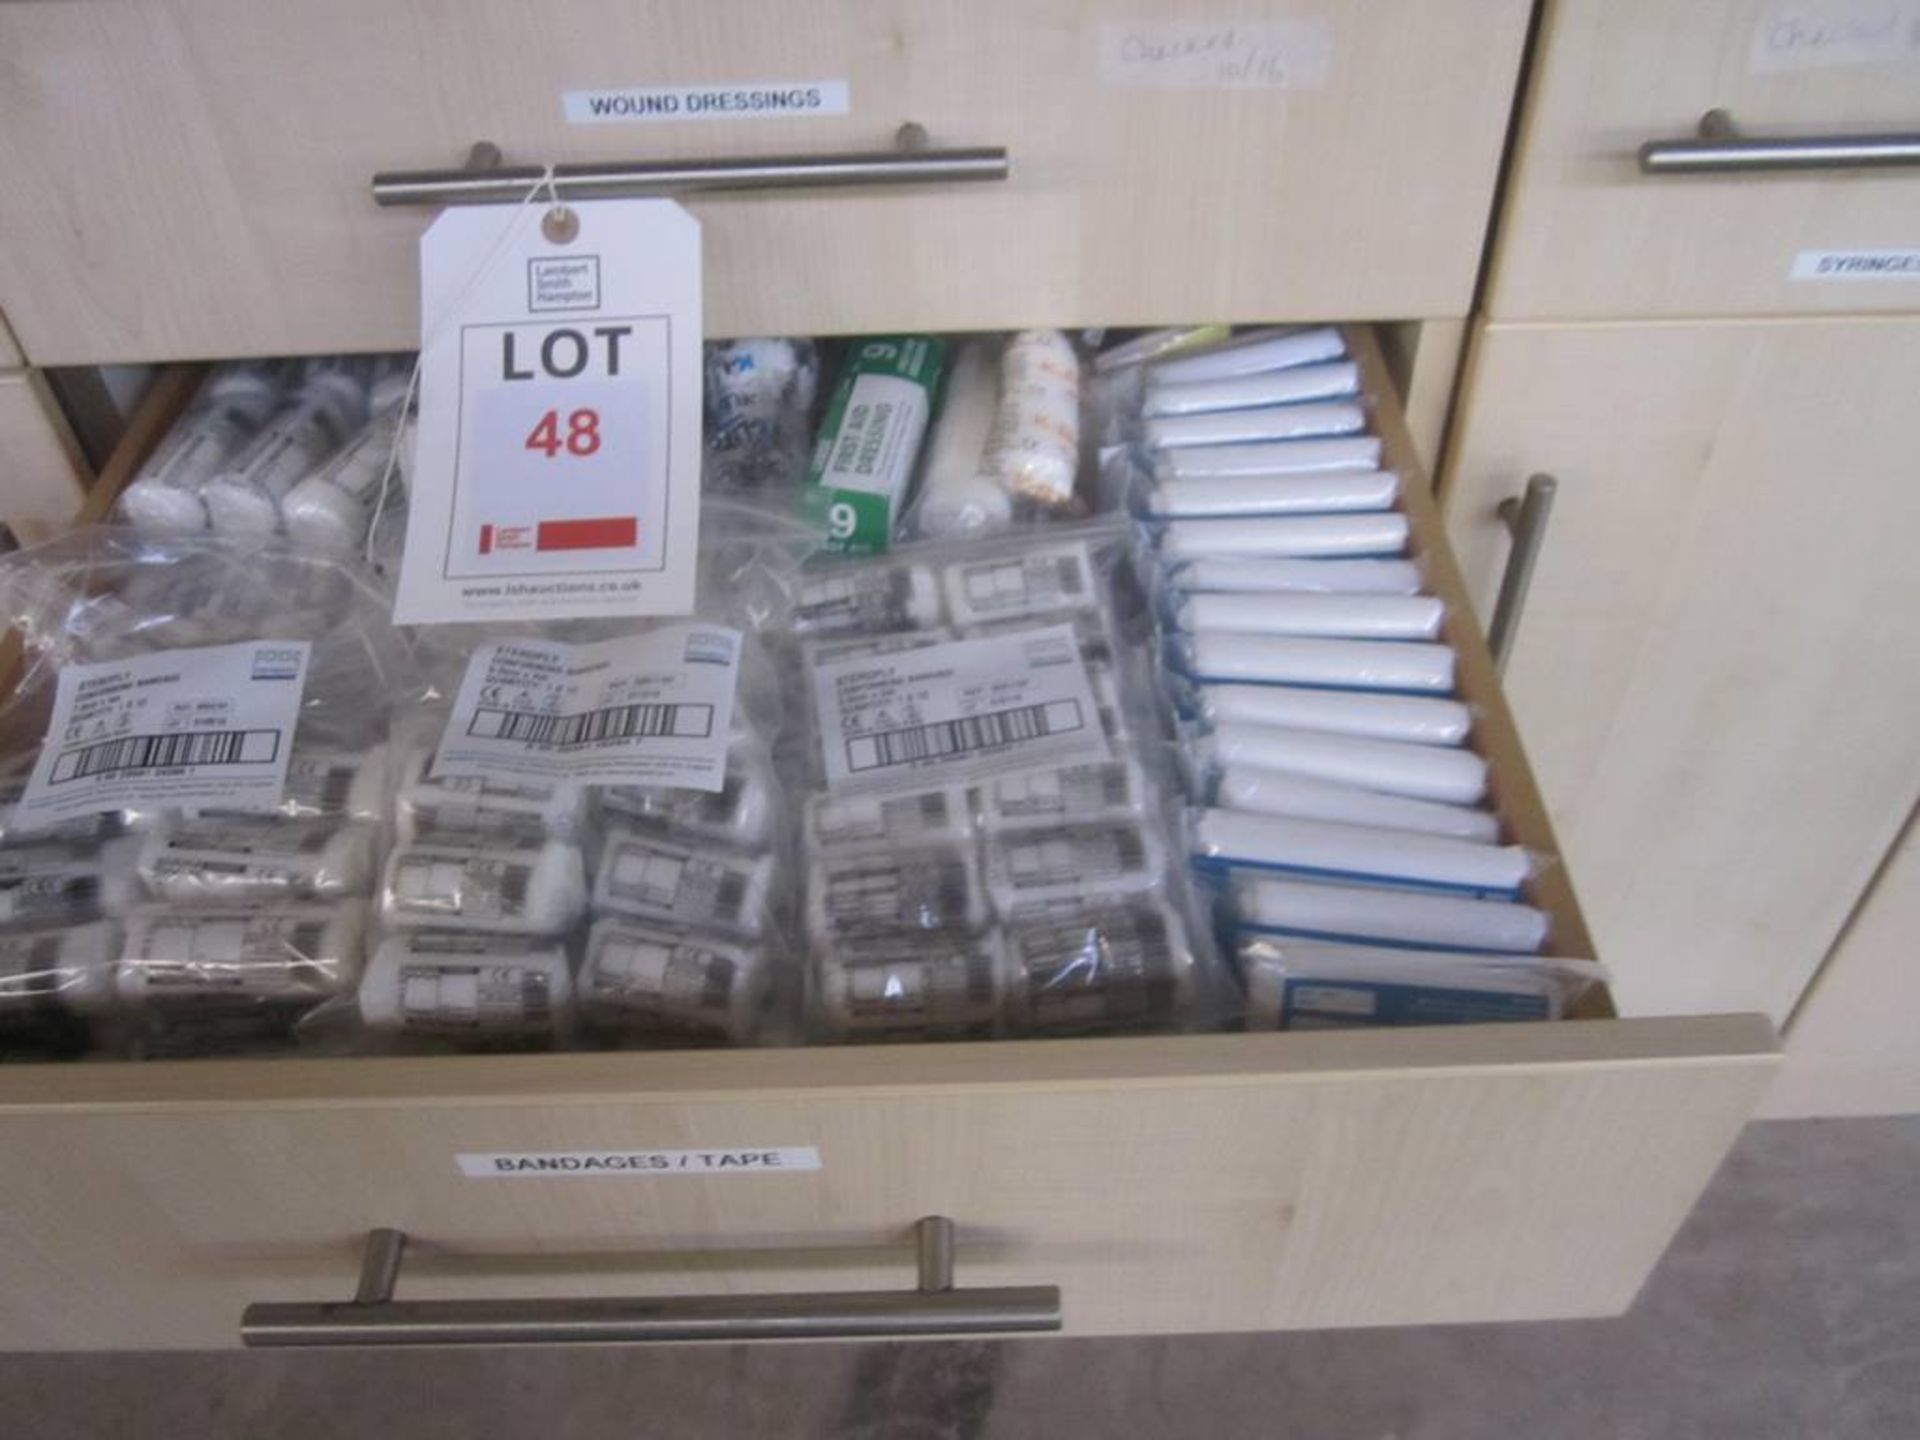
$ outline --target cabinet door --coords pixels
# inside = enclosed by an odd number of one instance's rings
[[[1783,1067],[1760,1112],[1767,1117],[1920,1113],[1920,899],[1920,815],[1916,815],[1805,995],[1789,1026]]]
[[[1624,1013],[1759,1009],[1783,1020],[1827,951],[1920,792],[1920,405],[1920,321],[1854,321],[1489,328],[1479,335],[1446,493],[1450,528],[1484,617],[1507,547],[1494,507],[1536,469],[1558,474],[1561,489],[1507,673],[1507,687]]]

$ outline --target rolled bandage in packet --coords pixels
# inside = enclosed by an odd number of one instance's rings
[[[1336,595],[1285,594],[1248,595],[1204,593],[1184,597],[1175,607],[1175,620],[1180,629],[1283,636],[1397,640],[1434,640],[1439,636],[1445,615],[1443,602],[1432,596]]]
[[[1558,1019],[1587,987],[1604,979],[1604,971],[1594,963],[1464,951],[1437,951],[1416,955],[1390,948],[1289,941],[1264,935],[1243,938],[1236,955],[1246,988],[1249,1027],[1262,1029],[1345,1028],[1362,1026],[1485,1023]]]
[[[1144,387],[1141,411],[1143,418],[1193,415],[1338,398],[1359,393],[1358,365],[1351,361],[1331,361],[1220,379],[1173,382],[1150,372]]]
[[[1192,1010],[1196,963],[1183,926],[1171,909],[1145,900],[1090,908],[1083,912],[1010,926],[1007,936],[1011,975],[1010,1022],[1018,1034],[1052,1034],[1165,1027],[1180,1022]]]
[[[1483,898],[1518,899],[1530,872],[1530,860],[1523,847],[1491,845],[1410,832],[1209,808],[1192,816],[1191,854],[1197,864],[1289,871],[1311,879],[1355,881],[1398,888],[1451,892]]]
[[[193,409],[176,422],[121,495],[120,512],[136,529],[149,534],[178,534],[204,531],[209,523],[201,489],[241,447],[275,409],[290,368],[285,362],[247,361],[220,366],[208,380]]]
[[[1417,744],[1456,746],[1465,744],[1473,725],[1471,708],[1456,700],[1433,697],[1359,693],[1270,684],[1202,684],[1194,689],[1193,707],[1201,719],[1214,726],[1233,721]]]
[[[1486,795],[1488,767],[1486,761],[1471,750],[1359,738],[1231,720],[1214,726],[1211,734],[1198,742],[1195,749],[1220,765],[1241,764],[1418,799],[1458,805],[1477,805]]]
[[[392,928],[430,928],[522,936],[557,936],[570,928],[584,910],[586,888],[581,853],[572,843],[552,841],[537,849],[480,850],[437,844],[402,844],[389,855],[382,889],[381,918]]]
[[[818,961],[814,977],[814,1011],[823,1028],[835,1038],[859,1040],[979,1038],[997,1030],[1004,1006],[1006,962],[999,937],[994,932],[979,936],[944,933],[885,937],[844,944]]]
[[[1351,885],[1295,881],[1242,872],[1233,876],[1232,902],[1242,929],[1342,942],[1371,943],[1413,949],[1484,950],[1536,954],[1546,943],[1550,920],[1544,912],[1521,903]]]
[[[1348,352],[1337,328],[1323,327],[1285,327],[1244,333],[1213,347],[1153,362],[1146,371],[1149,386],[1211,381],[1342,359]]]
[[[394,491],[404,485],[411,456],[405,443],[395,457],[396,438],[406,425],[407,416],[397,407],[378,412],[338,454],[286,493],[280,508],[288,539],[300,548],[323,553],[350,553],[364,542],[384,484]],[[390,492],[389,503],[398,503],[404,496]],[[389,461],[395,462],[389,479]]]
[[[76,924],[123,913],[138,901],[140,889],[131,861],[139,841],[121,838],[94,853],[59,845],[30,845],[0,855],[0,929]]]
[[[983,533],[1005,527],[1013,518],[1012,492],[988,469],[987,454],[999,400],[998,364],[990,341],[976,338],[962,343],[955,356],[929,444],[926,474],[909,516],[916,535],[933,539]]]
[[[1429,642],[1365,641],[1244,635],[1213,630],[1175,636],[1171,644],[1176,659],[1189,676],[1198,681],[1238,682],[1400,692],[1448,696],[1454,690],[1455,656],[1450,646]]]
[[[380,821],[393,792],[394,773],[391,748],[384,743],[356,752],[316,746],[296,748],[291,756],[279,813],[293,819],[344,818],[372,822]]]
[[[624,1033],[662,1033],[739,1042],[751,1037],[766,988],[766,967],[758,952],[721,940],[650,927],[623,919],[604,919],[592,926],[577,982],[577,999],[582,1020],[597,1028]]]
[[[1355,401],[1327,400],[1240,410],[1223,410],[1199,414],[1163,416],[1142,421],[1143,444],[1151,451],[1260,442],[1290,441],[1322,437],[1352,435],[1366,430],[1366,416],[1363,407]]]
[[[774,824],[776,786],[771,759],[757,743],[736,743],[729,751],[721,792],[708,792],[673,786],[602,786],[600,796],[603,810],[637,824],[684,838],[754,848],[770,842]]]
[[[972,814],[963,790],[945,789],[898,797],[817,795],[807,803],[807,838],[816,847],[916,845],[937,842],[968,842],[973,834]]]
[[[145,907],[128,918],[115,981],[119,999],[131,1006],[232,999],[309,1006],[352,989],[363,967],[368,908],[360,900],[328,904],[291,904],[260,907]]]
[[[1155,452],[1152,461],[1152,473],[1157,482],[1183,479],[1252,477],[1379,470],[1384,443],[1373,435],[1351,435],[1339,437],[1185,447]]]
[[[800,634],[824,634],[848,632],[876,632],[937,626],[943,617],[939,586],[928,566],[902,563],[890,565],[838,566],[802,576],[791,627]]]
[[[1091,555],[1084,540],[1022,550],[1018,553],[950,563],[941,571],[949,616],[957,626],[975,626],[994,622],[1094,610],[1101,604]]]
[[[280,500],[367,423],[370,363],[356,358],[313,363],[292,400],[277,411],[223,470],[208,481],[203,492],[209,521],[215,532],[266,537],[281,529]]]
[[[369,963],[357,989],[361,1020],[373,1033],[485,1044],[548,1044],[566,1035],[572,1013],[572,978],[566,950],[556,944],[534,944],[507,936],[427,931],[392,935],[382,942]]]
[[[402,762],[396,808],[398,829],[402,839],[457,844],[503,842],[534,849],[546,835],[562,839],[578,838],[585,825],[588,801],[584,788],[571,782],[452,776],[429,779],[434,751],[424,748],[412,750]]]
[[[184,903],[232,903],[266,899],[332,898],[365,891],[371,882],[378,837],[376,827],[333,819],[293,820],[278,816],[225,814],[167,819],[143,837],[138,864],[139,877],[149,896]]]
[[[843,940],[894,931],[981,930],[988,924],[989,912],[971,848],[955,845],[820,853],[808,865],[807,922],[809,938],[818,949],[829,951]]]
[[[617,832],[606,837],[591,896],[594,910],[660,924],[700,929],[738,937],[758,938],[765,928],[774,864],[772,855],[746,855],[718,848],[681,845],[662,837],[635,832]]]
[[[1117,817],[1139,817],[1146,813],[1148,794],[1146,778],[1138,765],[1129,759],[1090,763],[1049,770],[1027,771],[985,782],[979,790],[981,815],[988,828],[1068,822]]]
[[[1010,338],[1002,355],[999,406],[987,448],[986,468],[1010,493],[1050,510],[1063,510],[1073,503],[1079,460],[1080,365],[1070,341],[1058,331],[1022,331]]]
[[[887,549],[914,472],[946,358],[946,342],[925,335],[863,339],[855,347],[832,394],[816,439],[803,490],[803,511],[821,528],[826,548],[843,553],[878,553]]]
[[[103,1014],[111,1009],[115,990],[115,967],[120,955],[120,928],[111,922],[101,921],[68,927],[0,934],[0,1036],[17,1025],[30,1021],[50,1007],[83,1017]]]
[[[1264,557],[1249,559],[1200,559],[1175,561],[1168,571],[1168,584],[1182,593],[1240,593],[1419,594],[1424,583],[1416,562],[1396,559],[1295,559]]]
[[[1212,787],[1213,803],[1225,809],[1298,819],[1325,821],[1442,836],[1483,844],[1497,843],[1501,831],[1497,816],[1482,810],[1388,794],[1243,764],[1221,765]]]
[[[1214,558],[1289,558],[1398,556],[1404,552],[1411,531],[1405,516],[1391,511],[1325,515],[1175,520],[1164,524],[1157,541],[1161,558],[1172,561]]]
[[[1159,480],[1148,485],[1140,502],[1146,516],[1157,519],[1205,518],[1382,511],[1391,509],[1400,492],[1400,477],[1393,471],[1369,470],[1297,475],[1253,475]]]
[[[1041,917],[1146,895],[1162,887],[1166,859],[1153,828],[1127,819],[1117,819],[998,829],[988,832],[984,866],[989,895],[999,917],[1006,922]]]

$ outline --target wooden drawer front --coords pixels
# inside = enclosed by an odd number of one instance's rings
[[[986,1044],[431,1060],[227,1061],[0,1067],[0,1348],[192,1347],[233,1344],[248,1301],[345,1298],[365,1231],[399,1226],[421,1242],[402,1282],[403,1297],[493,1297],[898,1288],[906,1254],[873,1255],[927,1213],[958,1222],[961,1285],[1059,1284],[1071,1334],[1210,1331],[1604,1315],[1627,1305],[1764,1090],[1776,1062],[1771,1027],[1758,1015],[1616,1021],[1603,994],[1589,1019],[1551,1024]],[[1429,584],[1449,605],[1463,693],[1476,706],[1476,742],[1494,760],[1496,801],[1513,836],[1550,858],[1533,897],[1551,912],[1556,953],[1591,954],[1584,924],[1371,333],[1350,332],[1390,465],[1408,478],[1405,506]],[[813,1146],[821,1168],[779,1175],[466,1179],[460,1154]],[[175,407],[193,376],[169,372]]]
[[[1911,544],[1920,527],[1913,457],[1920,448],[1920,320],[1845,321],[1491,328],[1478,338],[1446,493],[1450,527],[1484,604],[1507,546],[1493,510],[1534,469],[1557,473],[1560,493],[1505,679],[1626,1014],[1762,1008],[1783,1023],[1920,794],[1919,572]]]
[[[907,189],[716,196],[692,203],[705,228],[708,333],[802,333],[1230,319],[1463,315],[1468,311],[1529,8],[1523,0],[1320,0],[1308,7],[1268,0],[1222,8],[1193,0],[1146,6],[1145,43],[1196,42],[1239,27],[1230,56],[1299,59],[1299,28],[1274,51],[1259,26],[1282,21],[1324,38],[1324,60],[1283,87],[1110,83],[1101,58],[1144,8],[1092,0],[983,0],[975,4],[625,0],[444,4],[428,0],[163,0],[143,5],[22,4],[0,7],[0,159],[10,180],[0,191],[0,302],[36,364],[412,347],[418,340],[415,240],[430,212],[376,209],[367,190],[375,170],[457,165],[475,140],[496,141],[513,162],[689,158],[885,149],[903,122],[922,123],[935,145],[1006,145],[1013,160],[1010,181]],[[846,116],[569,126],[561,94],[594,86],[846,80]]]
[[[1642,142],[1691,137],[1705,111],[1725,108],[1745,133],[1768,138],[1920,131],[1920,42],[1911,35],[1912,7],[1866,3],[1782,4],[1773,0],[1550,0],[1498,241],[1489,311],[1502,320],[1854,312],[1920,308],[1920,270],[1880,280],[1791,279],[1802,252],[1902,249],[1920,254],[1920,168],[1683,178],[1642,176],[1635,157]]]

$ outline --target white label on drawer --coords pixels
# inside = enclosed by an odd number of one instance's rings
[[[1332,40],[1326,24],[1308,19],[1255,22],[1140,21],[1101,24],[1098,34],[1099,78],[1107,85],[1183,88],[1279,90],[1317,86],[1325,82],[1331,64]]]
[[[575,1152],[460,1153],[456,1158],[462,1174],[468,1178],[581,1177],[635,1177],[689,1175],[740,1175],[818,1171],[823,1167],[816,1147],[771,1147],[751,1149],[699,1150],[618,1150]]]
[[[622,124],[699,120],[789,118],[847,114],[850,110],[850,87],[845,79],[673,87],[635,86],[566,91],[563,95],[563,112],[569,124]]]
[[[1108,759],[1108,747],[1073,626],[1054,625],[879,656],[859,656],[815,668],[815,702],[828,788],[835,790],[917,791],[1024,769]]]
[[[310,649],[305,641],[258,641],[222,646],[166,651],[119,661],[67,666],[59,671],[49,728],[12,823],[25,832],[82,815],[130,807],[211,806],[242,810],[272,810],[281,801]]]
[[[1749,71],[1759,75],[1812,69],[1920,60],[1920,0],[1781,0],[1764,8],[1755,23],[1749,54]]]
[[[1849,281],[1897,280],[1920,281],[1920,248],[1894,249],[1807,250],[1796,255],[1790,274],[1793,280]]]

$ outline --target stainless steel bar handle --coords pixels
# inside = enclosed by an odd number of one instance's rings
[[[1487,635],[1488,644],[1498,671],[1504,671],[1543,543],[1557,489],[1557,481],[1552,475],[1537,473],[1528,478],[1522,496],[1503,499],[1497,507],[1497,515],[1510,532],[1512,542]]]
[[[555,165],[554,189],[561,200],[665,196],[704,192],[1004,180],[1011,166],[1006,148],[913,148],[904,140],[900,149],[862,153],[752,157],[696,161],[596,162]],[[382,206],[518,203],[544,175],[543,166],[498,166],[376,173],[372,181],[373,198]]]
[[[1696,138],[1647,142],[1639,150],[1639,167],[1647,175],[1686,175],[1872,169],[1920,165],[1920,133],[1883,133],[1831,137],[1763,138],[1742,136],[1728,111],[1715,109],[1702,117]]]
[[[954,1222],[935,1215],[916,1222],[918,1288],[908,1291],[870,1291],[718,1296],[436,1301],[403,1301],[392,1298],[407,1240],[403,1231],[381,1228],[368,1234],[356,1298],[350,1302],[258,1303],[246,1307],[241,1320],[242,1341],[249,1347],[499,1344],[941,1336],[1060,1330],[1061,1294],[1056,1286],[956,1289],[953,1282]]]

